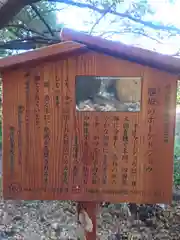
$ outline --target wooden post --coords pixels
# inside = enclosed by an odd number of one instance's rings
[[[96,240],[96,216],[97,208],[98,204],[94,202],[79,202],[77,207],[78,217],[78,221],[80,221],[81,222],[79,217],[81,213],[83,215],[84,213],[85,223],[82,225],[86,225],[84,226],[85,232],[84,240]],[[90,231],[85,231],[87,230],[86,228],[88,224],[88,228],[92,230]],[[88,215],[88,219],[86,219],[86,216]],[[87,215],[85,215],[86,213]]]

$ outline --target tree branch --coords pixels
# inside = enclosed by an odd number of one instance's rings
[[[24,30],[28,32],[31,32],[40,36],[44,36],[46,35],[42,32],[39,32],[33,29],[28,28],[25,24],[8,24],[6,27],[7,29],[11,27],[14,28],[20,29]]]
[[[34,49],[38,46],[36,45],[39,44],[45,46],[43,45],[48,45],[55,44],[60,42],[60,40],[54,40],[47,38],[34,37],[30,38],[26,38],[19,40],[15,40],[4,42],[0,42],[0,49],[3,49],[8,50],[6,49],[13,50],[29,50]]]
[[[95,22],[90,31],[90,33],[91,35],[94,29],[99,23],[109,12],[114,5],[114,2],[110,7],[106,9],[102,15],[101,14],[100,18],[97,18],[99,19]]]
[[[177,33],[180,34],[180,29],[176,27],[172,26],[167,26],[153,23],[149,21],[145,21],[138,18],[136,18],[132,16],[127,13],[121,13],[111,9],[110,8],[109,13],[122,18],[125,18],[137,23],[142,24],[147,27],[157,30],[172,31]],[[81,8],[87,8],[97,12],[101,14],[102,14],[107,10],[103,9],[102,9],[88,3],[76,2],[72,0],[47,0],[50,2],[54,2],[63,3],[68,5],[75,6]]]
[[[20,12],[22,8],[24,8],[26,5],[40,1],[38,0],[10,0],[4,1],[1,0],[0,5],[0,29],[1,29],[6,26],[7,23],[12,20],[12,18]]]
[[[14,16],[19,13],[21,9],[25,7],[27,5],[41,1],[39,0],[1,0],[1,2],[4,1],[4,3],[0,5],[0,29],[1,29],[10,21],[11,21]],[[167,26],[150,22],[151,21],[145,21],[130,15],[131,14],[125,13],[121,13],[116,11],[110,8],[109,13],[122,18],[131,20],[132,21],[145,26],[153,29],[156,30],[171,31],[180,34],[180,29],[176,27],[172,26]],[[77,2],[73,0],[48,0],[48,2],[56,2],[63,3],[68,5],[75,6],[81,8],[87,8],[97,12],[101,14],[103,14],[107,11],[105,9],[96,7],[97,6],[88,3],[78,2]]]
[[[53,31],[52,31],[50,26],[48,24],[43,17],[42,15],[41,17],[41,15],[37,8],[34,4],[30,4],[30,5],[33,10],[37,15],[39,18],[44,24],[47,28],[51,35],[54,36],[54,35]]]

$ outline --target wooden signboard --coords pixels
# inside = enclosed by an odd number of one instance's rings
[[[175,118],[176,86],[175,76],[145,67],[142,74],[129,74],[127,70],[125,75],[117,75],[112,71],[110,75],[105,75],[105,68],[97,74],[76,70],[76,61],[66,60],[60,61],[43,63],[37,66],[25,70],[21,68],[9,71],[4,71],[3,77],[3,194],[5,199],[20,199],[29,200],[33,199],[52,200],[99,201],[148,203],[171,202],[172,195],[173,151]]]

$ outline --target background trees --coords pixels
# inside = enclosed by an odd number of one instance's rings
[[[180,40],[180,28],[178,28],[178,24],[173,23],[170,17],[173,12],[169,13],[166,23],[156,16],[157,6],[153,5],[153,1],[147,0],[131,0],[133,1],[123,0],[45,0],[1,0],[0,7],[0,41],[1,57],[6,52],[9,54],[17,50],[27,50],[53,43],[60,41],[59,36],[59,32],[62,26],[68,22],[71,17],[73,18],[73,14],[64,15],[64,12],[73,11],[76,9],[82,9],[81,13],[86,12],[84,19],[84,29],[91,34],[100,35],[105,38],[122,39],[126,36],[126,41],[140,45],[148,49],[157,50],[159,45],[169,42],[173,43],[176,41]],[[170,7],[175,5],[179,1],[175,0],[170,0],[168,1],[162,0],[160,5],[164,11],[165,6],[164,4],[168,2]],[[77,16],[77,19],[71,19],[71,21],[79,23],[78,19],[82,16]],[[61,21],[58,25],[57,16],[59,16]],[[178,48],[174,55],[179,55]],[[60,16],[63,15],[64,19]]]

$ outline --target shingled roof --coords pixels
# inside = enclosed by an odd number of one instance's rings
[[[86,45],[89,49],[91,49],[95,51],[101,52],[133,62],[140,63],[138,64],[146,65],[151,67],[156,68],[173,73],[180,74],[180,59],[168,55],[162,54],[148,50],[137,47],[131,46],[118,42],[107,40],[100,37],[88,35],[81,32],[79,32],[66,28],[62,30],[61,35],[61,39],[64,41],[70,40],[73,41]]]

